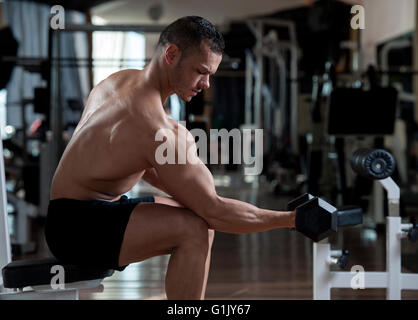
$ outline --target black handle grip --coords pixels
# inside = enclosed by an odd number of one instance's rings
[[[418,238],[418,230],[415,217],[413,217],[409,220],[411,220],[412,226],[411,230],[408,233],[408,239],[413,242],[416,242]]]
[[[337,212],[338,220],[337,224],[339,227],[348,226],[352,226],[360,224],[362,224],[363,220],[363,214],[362,209],[358,207],[348,206],[347,206]]]
[[[409,231],[408,235],[408,239],[413,242],[416,242],[418,238],[418,230],[415,226],[415,228],[413,228]]]
[[[353,170],[360,175],[372,179],[384,179],[392,175],[395,169],[396,163],[394,157],[390,153],[385,150],[381,149],[374,149],[361,148],[354,152],[350,158],[350,163]]]

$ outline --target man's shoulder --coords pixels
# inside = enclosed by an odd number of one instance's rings
[[[176,122],[170,119],[164,111],[160,100],[156,99],[151,96],[143,95],[138,94],[139,99],[133,99],[132,112],[131,118],[140,131],[144,132],[144,130],[148,132],[152,135],[155,135],[156,132],[161,129],[174,129]]]

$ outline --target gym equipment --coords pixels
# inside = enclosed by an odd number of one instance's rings
[[[57,299],[64,300],[78,300],[79,289],[95,289],[102,292],[103,288],[101,282],[103,278],[111,276],[115,271],[111,269],[88,267],[84,267],[76,265],[63,263],[54,258],[45,258],[32,260],[14,261],[5,266],[2,271],[3,284],[4,288],[16,289],[18,293],[12,293],[6,294],[0,293],[0,300],[53,300]],[[61,266],[65,281],[63,288],[58,289],[54,289],[53,285],[57,285],[56,280],[54,278],[56,272],[54,266]],[[34,291],[23,291],[24,287],[31,287]]]
[[[392,87],[375,87],[368,90],[364,90],[360,88],[335,88],[331,94],[329,109],[328,128],[328,135],[345,136],[349,135],[356,136],[381,136],[387,134],[393,134],[396,116],[397,100],[397,90]],[[376,114],[382,115],[378,122],[375,120]]]
[[[308,193],[306,193],[288,202],[287,206],[287,210],[294,210],[301,205],[310,200],[314,198],[314,196]]]
[[[415,218],[414,217],[411,221],[412,226],[408,232],[407,233],[407,238],[411,241],[415,243],[418,238],[418,229],[417,227]]]
[[[25,152],[21,146],[16,136],[16,131],[14,127],[9,126],[9,132],[2,141],[6,157],[5,174],[9,177],[8,181],[7,192],[9,220],[10,235],[13,254],[20,255],[18,254],[33,253],[36,249],[36,243],[31,241],[31,223],[33,218],[37,217],[39,208],[35,205],[36,197],[39,187],[36,173],[37,169],[36,162],[31,159],[35,157],[28,157],[25,163],[24,156]]]
[[[0,299],[14,300],[39,299],[45,300],[66,299],[78,299],[79,290],[86,289],[91,289],[102,290],[101,282],[104,278],[112,275],[115,270],[99,268],[80,266],[64,263],[54,258],[50,258],[31,260],[23,260],[11,262],[11,247],[8,223],[7,202],[2,140],[0,138],[0,245],[0,268],[3,272],[0,276]],[[59,287],[55,288],[55,270],[57,265],[63,272],[63,288]],[[24,289],[28,287],[32,288],[32,290]]]
[[[401,290],[418,290],[418,275],[409,273],[401,273],[401,239],[409,236],[412,240],[417,231],[415,224],[402,224],[399,214],[399,209],[400,189],[390,176],[392,174],[395,162],[392,156],[386,151],[382,149],[372,150],[374,149],[365,150],[361,149],[353,153],[350,162],[353,170],[357,173],[372,179],[377,179],[387,192],[389,214],[386,220],[386,272],[362,272],[358,274],[351,272],[331,272],[328,265],[323,261],[331,261],[332,253],[329,242],[326,239],[318,243],[314,243],[314,268],[313,273],[314,299],[319,299],[330,300],[330,288],[353,288],[353,280],[355,281],[357,277],[362,277],[364,284],[363,288],[387,288],[386,292],[387,299],[394,300],[401,300]]]
[[[2,44],[0,51],[0,56],[7,55],[17,55],[19,45],[13,34],[13,33],[10,27],[5,27],[0,30],[0,40]],[[13,69],[15,65],[13,62],[1,62],[0,60],[0,64],[2,72],[0,78],[0,90],[6,87],[6,86],[9,81],[12,74]]]
[[[378,49],[379,60],[378,71],[377,71],[381,78],[381,85],[386,86],[391,85],[397,89],[399,100],[398,118],[396,119],[394,135],[384,144],[390,146],[391,151],[397,160],[397,167],[399,175],[401,179],[400,185],[408,185],[410,172],[409,163],[413,161],[410,146],[413,142],[413,134],[407,134],[415,127],[415,121],[412,109],[416,99],[412,91],[413,86],[412,84],[413,74],[416,74],[412,67],[413,63],[410,59],[400,59],[400,56],[404,57],[408,56],[407,52],[413,52],[413,44],[411,39],[401,37],[397,39],[391,39],[380,46],[380,54]]]
[[[350,159],[350,163],[353,170],[364,177],[372,179],[383,179],[392,175],[395,170],[395,161],[392,155],[388,152],[382,149],[371,150],[367,148],[361,148],[353,153]]]
[[[398,104],[398,95],[397,90],[391,87],[382,87],[375,83],[375,80],[371,68],[368,73],[369,79],[369,87],[363,86],[363,88],[355,87],[353,83],[344,87],[338,87],[334,88],[329,99],[327,124],[327,133],[334,146],[333,159],[334,157],[336,165],[335,178],[337,182],[335,192],[339,200],[337,204],[344,204],[350,201],[354,201],[353,196],[359,197],[365,191],[358,187],[355,191],[352,187],[354,178],[348,165],[346,154],[350,154],[359,147],[366,146],[372,146],[375,148],[382,148],[384,144],[384,137],[393,134],[396,121],[396,112]],[[361,184],[367,190],[369,183],[360,178],[355,182]],[[385,223],[383,218],[375,219],[376,223]],[[377,205],[374,212],[384,212]],[[376,121],[376,114],[381,115],[381,119]],[[376,203],[370,203],[372,206]],[[377,187],[376,191],[380,191]]]
[[[362,209],[355,207],[347,207],[343,210],[339,210],[320,198],[308,194],[304,194],[288,203],[287,207],[288,211],[296,209],[296,221],[295,219],[296,230],[300,232],[311,239],[316,242],[320,241],[334,234],[338,231],[338,227],[358,225],[362,223]]]
[[[290,135],[290,148],[294,154],[298,151],[297,125],[298,113],[298,85],[297,81],[298,69],[298,47],[295,23],[289,20],[267,19],[250,19],[245,22],[257,41],[254,48],[254,58],[250,50],[246,50],[246,74],[245,79],[246,83],[245,100],[245,125],[255,124],[259,128],[263,128],[271,134],[265,138],[268,152],[275,142],[269,140],[274,137],[286,134]],[[265,58],[269,59],[272,66],[271,71],[271,80],[268,85],[265,80],[266,70]],[[282,40],[275,29],[285,29],[289,40]],[[290,78],[289,98],[287,94],[287,78]],[[279,89],[278,98],[274,93]],[[286,126],[289,121],[290,125]]]

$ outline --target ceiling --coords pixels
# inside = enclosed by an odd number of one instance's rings
[[[178,18],[189,15],[197,15],[202,16],[215,24],[220,24],[231,19],[241,19],[246,17],[266,14],[270,14],[276,11],[313,4],[314,0],[208,0],[121,0],[107,2],[92,8],[91,13],[104,19],[113,24],[146,24],[151,23],[168,24]],[[156,17],[160,15],[160,18],[154,20],[150,18],[150,12]],[[363,2],[346,0],[343,2],[356,3]]]
[[[31,0],[29,1],[36,2],[47,4],[51,6],[56,5],[61,5],[65,8],[67,9],[71,9],[83,12],[87,11],[93,7],[110,0],[72,0],[68,1],[62,0]]]

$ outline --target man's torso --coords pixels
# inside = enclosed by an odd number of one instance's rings
[[[140,70],[125,70],[112,75],[100,83],[92,90],[79,123],[73,135],[64,152],[54,176],[51,187],[50,199],[67,198],[82,200],[89,200],[93,199],[111,201],[118,199],[120,195],[130,190],[142,176],[149,164],[145,157],[149,135],[140,132],[145,121],[150,121],[145,117],[151,106],[146,103],[148,94],[141,80]]]

